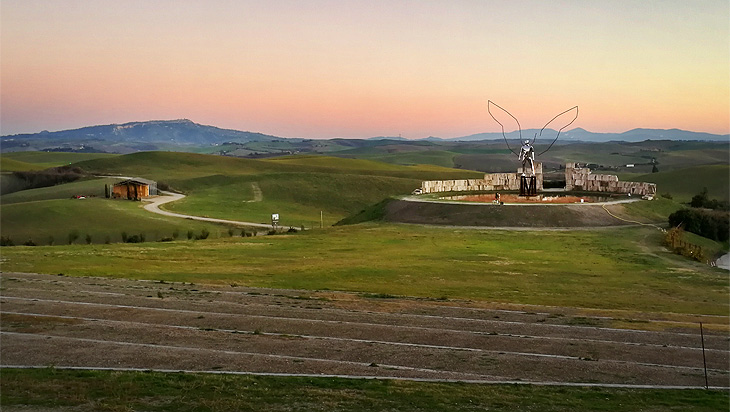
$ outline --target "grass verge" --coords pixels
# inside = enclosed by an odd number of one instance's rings
[[[528,410],[553,411],[709,411],[728,410],[728,393],[722,391],[631,389],[533,386],[523,385],[495,385],[328,378],[276,377],[179,373],[91,371],[59,370],[49,368],[31,370],[3,369],[0,379],[2,407],[61,408],[107,411],[143,410],[150,411],[303,411],[308,410],[347,411],[475,411],[479,410],[502,411]]]

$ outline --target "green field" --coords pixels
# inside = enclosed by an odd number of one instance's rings
[[[72,371],[48,368],[36,370],[3,369],[0,377],[2,405],[8,407],[39,408],[72,408],[76,410],[116,411],[131,410],[160,411],[310,411],[315,410],[338,411],[517,411],[574,412],[587,411],[640,411],[644,412],[693,411],[703,412],[727,410],[728,394],[722,391],[682,390],[623,389],[510,385],[490,385],[455,383],[431,383],[387,380],[364,380],[329,378],[279,377],[143,372]]]
[[[309,227],[318,226],[322,215],[325,225],[329,225],[389,196],[409,193],[420,185],[421,180],[441,178],[472,178],[481,176],[479,172],[453,170],[431,165],[419,166],[403,166],[374,161],[346,159],[321,156],[299,156],[283,157],[267,160],[257,160],[185,153],[148,152],[108,159],[77,163],[81,167],[97,174],[110,174],[135,175],[168,183],[171,187],[188,195],[187,199],[165,206],[170,210],[180,213],[228,219],[258,222],[269,222],[272,213],[280,213],[282,226]],[[258,201],[253,197],[254,186],[261,190],[262,197]]]
[[[68,165],[74,163],[87,160],[109,158],[119,156],[115,154],[97,153],[82,153],[26,151],[24,152],[1,153],[0,158],[0,165],[2,165],[2,171],[29,170],[32,169],[18,169],[6,168],[12,165],[22,164],[26,164],[33,168],[32,170],[37,170],[52,167]]]
[[[714,165],[691,167],[668,172],[662,172],[636,176],[631,180],[656,183],[659,194],[667,193],[671,194],[674,199],[683,202],[689,202],[693,196],[701,192],[704,186],[708,189],[708,195],[710,199],[726,200],[730,200],[730,165]]]
[[[186,239],[188,231],[192,230],[196,234],[200,234],[204,228],[210,233],[210,237],[228,236],[228,227],[220,225],[158,215],[143,210],[140,202],[104,199],[104,185],[114,183],[120,179],[107,178],[84,180],[66,184],[11,193],[1,197],[2,203],[0,207],[0,225],[3,237],[9,237],[17,246],[31,240],[38,245],[59,244],[67,244],[72,233],[79,234],[74,243],[86,243],[86,236],[90,235],[92,243],[118,242],[122,241],[122,232],[131,235],[144,234],[147,241],[156,241],[163,238],[172,238],[175,232],[180,239]],[[72,199],[76,195],[84,195],[87,199]],[[235,229],[235,234],[240,234],[241,229]]]
[[[7,248],[3,250],[4,271],[60,273],[73,276],[102,276],[213,284],[235,284],[248,286],[320,290],[324,289],[437,298],[451,298],[588,308],[728,315],[728,293],[727,272],[671,254],[660,245],[662,233],[651,227],[608,229],[596,231],[522,231],[466,230],[398,225],[379,225],[368,224],[309,231],[293,235],[240,237],[194,242],[183,241],[162,243]],[[135,259],[142,254],[150,259]]]

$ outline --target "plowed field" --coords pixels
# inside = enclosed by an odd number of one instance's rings
[[[213,287],[185,284],[98,278],[81,278],[33,274],[3,273],[0,303],[2,348],[0,359],[2,366],[43,366],[237,372],[498,382],[582,383],[614,385],[705,386],[703,355],[698,323],[704,322],[706,360],[710,386],[730,387],[727,317],[696,315],[611,313],[572,308],[546,307],[449,300],[433,300],[327,291],[279,290],[236,287]]]

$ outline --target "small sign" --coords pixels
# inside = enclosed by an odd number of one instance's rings
[[[279,219],[279,214],[277,213],[273,214],[271,216],[272,223],[274,224],[278,223]]]

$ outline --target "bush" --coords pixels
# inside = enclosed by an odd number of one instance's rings
[[[172,238],[175,239],[177,239],[179,236],[179,231],[176,229],[172,234]]]
[[[229,228],[228,231],[229,237],[233,237],[234,235],[234,230],[233,228]]]
[[[684,241],[684,230],[678,227],[674,227],[667,231],[664,238],[664,245],[677,254],[694,259],[701,262],[707,262],[707,256],[700,246]]]
[[[14,246],[14,243],[10,237],[6,236],[2,236],[1,238],[0,236],[0,246]]]
[[[92,238],[90,234],[86,234],[86,235],[85,239],[87,244],[91,244],[92,242]]]
[[[705,186],[702,191],[691,199],[690,206],[694,208],[704,208],[716,210],[723,210],[727,211],[730,210],[730,203],[726,201],[720,201],[716,199],[709,199],[708,192],[707,188]]]
[[[126,240],[123,241],[126,243],[141,243],[145,242],[146,238],[144,233],[141,233],[141,234],[129,236],[126,236]]]
[[[31,240],[33,239],[30,239],[28,240],[22,245],[27,246],[36,246],[36,243]]]
[[[121,231],[121,238],[123,243],[126,243],[128,239],[128,237],[127,233],[123,231],[122,233]]]
[[[74,243],[79,237],[80,236],[78,231],[76,230],[74,230],[70,232],[68,236],[68,243],[69,245]]]
[[[54,245],[55,240],[53,236],[49,236],[48,241],[48,245]]]
[[[187,239],[190,240],[194,238],[194,232],[192,230],[188,230],[187,233]]]
[[[207,239],[209,237],[210,233],[207,229],[203,228],[200,235],[195,237],[196,241],[197,240]]]
[[[727,241],[730,236],[730,214],[722,211],[709,211],[702,209],[694,209],[681,209],[669,215],[668,220],[670,226],[677,227],[682,227],[687,231],[714,240],[722,242]]]
[[[39,171],[17,171],[12,173],[13,176],[24,182],[25,189],[47,187],[65,183],[69,183],[80,179],[86,175],[79,167],[62,166]]]
[[[671,193],[667,192],[668,193],[664,193],[660,195],[661,197],[671,200],[673,199],[673,195],[672,197]]]

